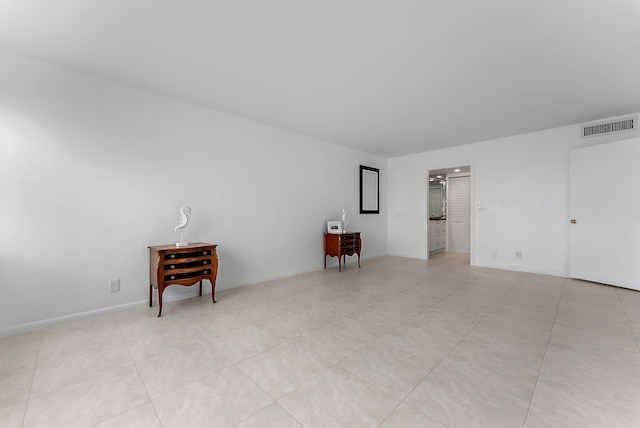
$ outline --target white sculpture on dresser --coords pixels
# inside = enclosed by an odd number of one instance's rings
[[[184,229],[189,225],[190,221],[190,216],[191,210],[190,206],[183,206],[180,210],[181,218],[181,222],[173,229],[177,232],[180,231],[180,242],[176,243],[176,247],[180,247],[188,245],[188,243],[184,242]]]
[[[342,211],[342,218],[343,228],[343,232],[346,232],[347,230],[347,225],[348,223],[346,221],[346,213],[347,215],[346,209],[343,208]]]

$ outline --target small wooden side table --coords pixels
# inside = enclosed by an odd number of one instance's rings
[[[358,258],[358,267],[360,267],[360,256],[362,247],[361,232],[344,232],[339,234],[324,233],[324,267],[326,270],[326,260],[327,256],[337,256],[339,264],[339,273],[341,270],[342,262],[343,258],[346,265],[346,255],[352,256],[352,255],[357,254]]]
[[[215,288],[218,266],[218,260],[216,250],[217,245],[199,242],[180,247],[173,245],[149,246],[150,254],[150,281],[149,306],[152,307],[153,287],[158,289],[159,310],[158,317],[162,315],[163,292],[168,286],[173,284],[189,286],[199,282],[199,295],[202,296],[202,280],[206,279],[210,281],[212,288],[212,300],[215,304]]]

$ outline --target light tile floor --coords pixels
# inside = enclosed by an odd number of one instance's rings
[[[464,254],[442,254],[427,261],[390,257],[364,261],[361,270],[351,261],[341,273],[334,268],[218,293],[215,306],[207,296],[165,304],[163,318],[156,318],[157,307],[136,309],[0,340],[0,427],[279,427],[640,427],[640,292],[563,278],[472,267]]]

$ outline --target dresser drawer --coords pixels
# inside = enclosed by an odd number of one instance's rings
[[[197,278],[197,277],[209,275],[211,272],[210,268],[205,270],[199,270],[180,273],[166,273],[164,276],[164,281],[173,281],[180,280]]]
[[[358,239],[350,238],[345,239],[343,238],[340,243],[342,247],[343,246],[345,246],[358,245],[356,244],[360,241]]]
[[[198,257],[209,256],[212,254],[211,250],[205,249],[206,250],[201,250],[185,252],[171,253],[163,255],[163,260],[167,261],[181,259],[196,258]]]
[[[163,267],[165,271],[169,270],[184,269],[195,268],[212,264],[212,259],[205,259],[196,261],[181,263],[177,261],[173,263],[163,263]]]

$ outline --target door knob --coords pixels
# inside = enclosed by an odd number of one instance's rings
[[[571,224],[576,224],[577,222],[577,220],[576,219],[572,219],[570,220]]]

